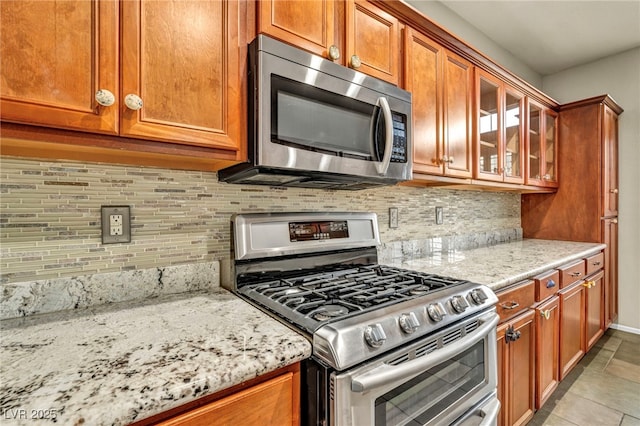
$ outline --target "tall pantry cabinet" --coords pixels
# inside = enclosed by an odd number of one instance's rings
[[[560,106],[559,119],[558,175],[561,182],[557,192],[552,194],[527,194],[522,196],[522,224],[524,237],[546,239],[606,243],[605,256],[604,328],[608,327],[618,315],[617,273],[618,209],[618,117],[623,111],[608,94]]]

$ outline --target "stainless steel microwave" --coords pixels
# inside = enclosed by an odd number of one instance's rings
[[[412,161],[411,94],[393,85],[345,67],[260,34],[249,46],[248,69],[249,103],[248,156],[250,161],[219,171],[221,182],[338,189],[362,189],[377,186],[394,184],[412,178]]]

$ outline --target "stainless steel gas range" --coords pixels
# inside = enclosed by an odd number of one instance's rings
[[[234,268],[234,292],[309,338],[313,346],[313,356],[302,364],[302,423],[310,425],[496,425],[500,404],[496,395],[497,371],[495,294],[488,287],[466,281],[377,264],[377,247],[380,243],[376,214],[370,213],[276,213],[236,215],[232,220]]]

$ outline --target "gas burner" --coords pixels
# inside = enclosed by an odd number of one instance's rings
[[[349,309],[345,306],[333,304],[329,304],[320,307],[316,311],[311,313],[310,316],[319,321],[324,321],[344,315],[348,313]]]
[[[414,287],[409,290],[409,294],[413,295],[414,296],[419,296],[427,294],[432,289],[428,286],[424,285],[420,285],[415,287]]]

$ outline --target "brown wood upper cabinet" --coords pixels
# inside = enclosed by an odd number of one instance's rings
[[[334,28],[336,12],[336,5],[334,0],[285,1],[272,0],[257,1],[258,13],[258,32],[267,34],[330,60],[339,60],[341,56],[338,44],[335,40]]]
[[[106,1],[83,1],[47,2],[22,0],[2,2],[2,54],[3,62],[2,99],[2,120],[60,128],[201,146],[238,152],[242,141],[243,104],[239,33],[239,1],[205,2],[195,0],[178,2]]]
[[[397,85],[400,79],[400,24],[398,19],[369,2],[364,0],[349,0],[345,2],[338,2],[330,0],[288,1],[267,0],[257,2],[258,32],[267,34],[318,55],[354,69]]]
[[[111,107],[101,107],[94,98],[97,89],[108,89],[115,97],[119,95],[118,66],[118,3],[112,1],[90,2],[80,0],[60,2],[33,0],[11,0],[2,2],[1,13],[2,27],[0,49],[2,68],[0,116],[2,120],[71,129],[77,129],[117,135],[118,129],[119,112],[117,103]]]
[[[527,113],[528,117],[528,131],[526,136],[527,160],[527,175],[526,184],[547,187],[558,188],[558,183],[557,163],[558,155],[558,126],[557,124],[558,114],[554,111],[543,106],[532,100],[529,100]]]
[[[400,25],[398,19],[369,2],[362,0],[348,0],[346,6],[346,45],[345,60],[347,65],[354,69],[397,85],[400,78]]]
[[[417,30],[407,27],[404,39],[405,50],[404,61],[404,88],[412,93],[413,134],[414,152],[414,179],[420,180],[422,174],[468,178],[472,177],[471,144],[471,95],[473,66],[469,62],[450,52]]]
[[[524,184],[524,129],[525,95],[484,71],[476,67],[475,138],[475,177],[479,179],[520,184]]]

